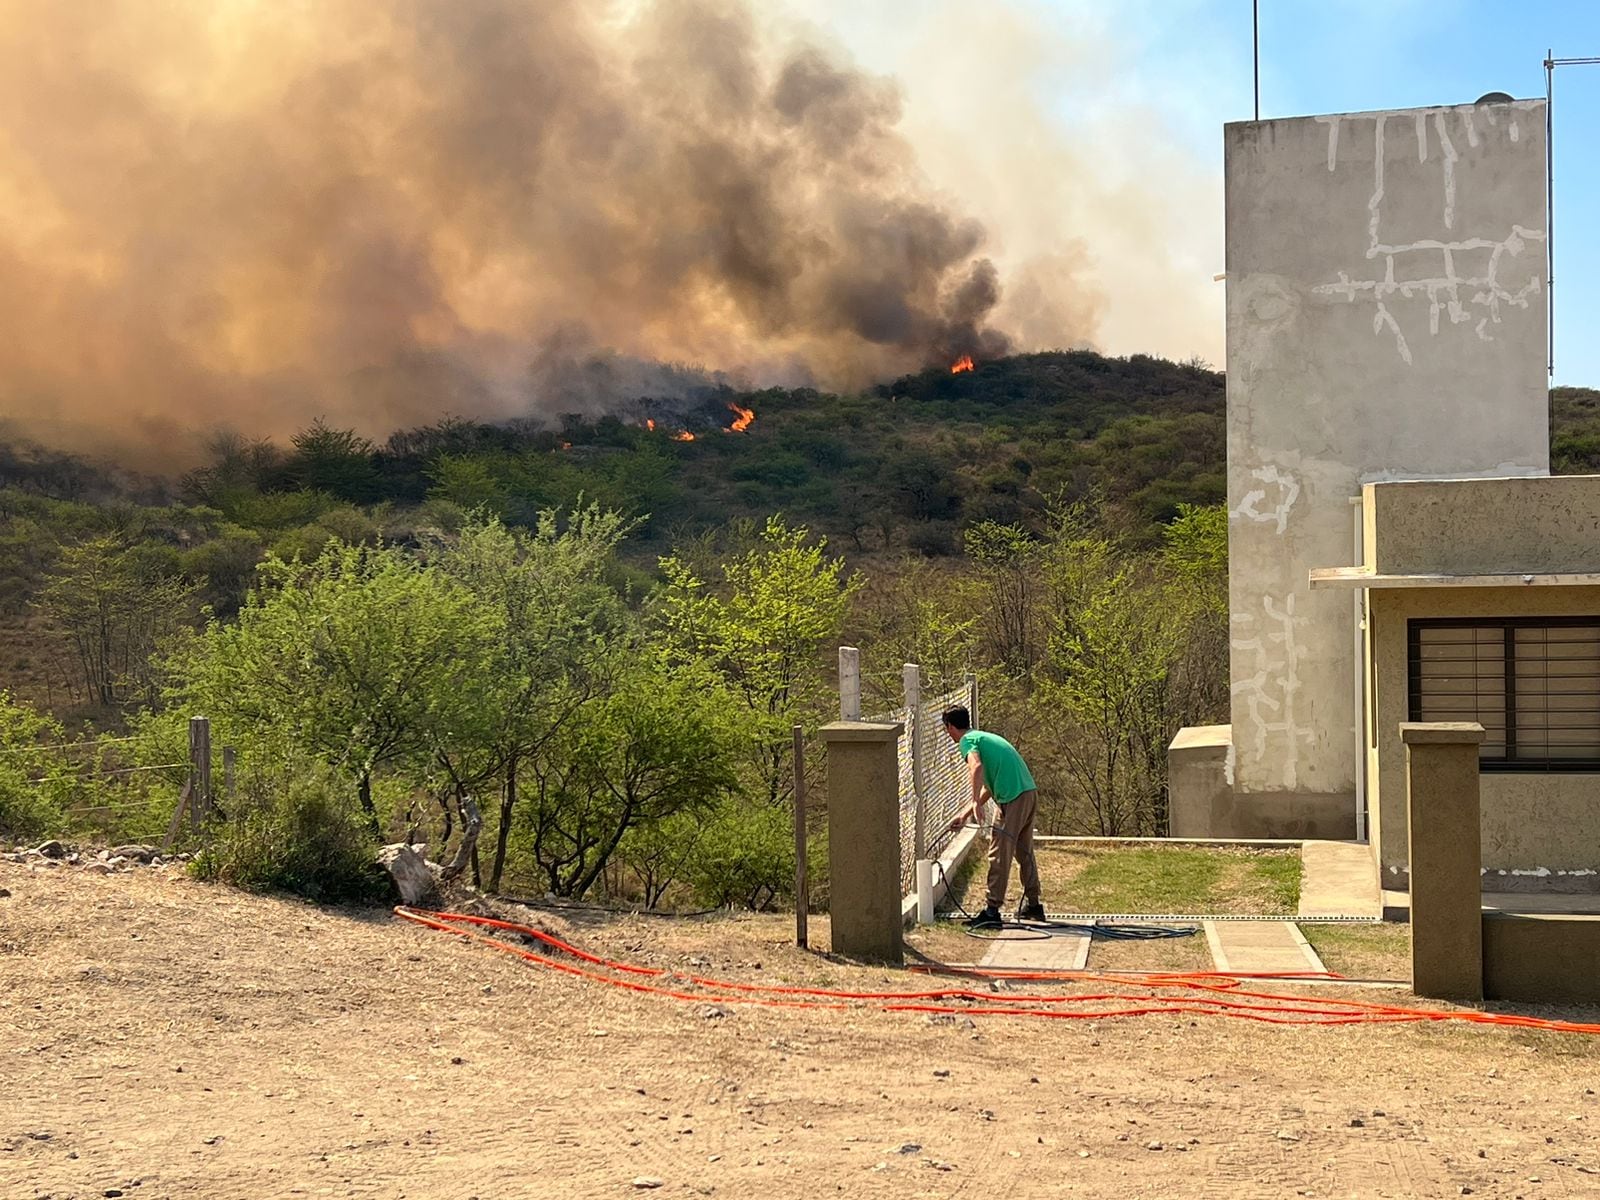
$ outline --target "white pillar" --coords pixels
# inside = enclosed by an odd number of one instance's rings
[[[935,922],[934,879],[934,862],[920,857],[916,863],[917,920],[919,924],[930,925]]]
[[[861,683],[858,648],[853,647],[839,647],[839,658],[840,720],[845,721],[861,721]]]

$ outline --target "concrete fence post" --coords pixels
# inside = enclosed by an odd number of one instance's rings
[[[1479,753],[1486,731],[1477,723],[1402,724],[1400,730],[1406,749],[1412,983],[1415,994],[1439,999],[1476,1000],[1483,997],[1483,931],[1481,909],[1481,859]]]
[[[861,682],[858,647],[839,647],[839,667],[840,721],[859,721],[861,717]]]
[[[922,861],[926,857],[925,764],[923,741],[925,717],[921,710],[922,701],[920,669],[918,664],[908,663],[903,666],[904,701],[907,714],[906,734],[911,752],[914,805],[913,836],[914,862]]]
[[[904,728],[898,723],[868,723],[847,720],[822,727],[827,754],[830,908],[833,952],[853,958],[896,964],[903,962],[903,927],[900,860],[898,740]]]

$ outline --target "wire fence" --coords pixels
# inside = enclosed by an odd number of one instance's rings
[[[57,798],[63,809],[82,818],[121,820],[127,814],[155,814],[171,808],[165,846],[175,839],[187,813],[192,833],[198,833],[205,819],[219,812],[212,777],[213,760],[209,721],[202,716],[189,719],[189,759],[139,764],[131,744],[147,740],[139,735],[100,736],[74,741],[28,744],[0,748],[0,766],[22,758],[30,772],[20,781],[30,786],[49,785],[66,789]],[[221,752],[222,792],[232,794],[237,751],[225,746]],[[184,774],[170,778],[175,791],[164,794],[158,783],[144,782],[160,772]]]
[[[944,731],[942,713],[957,704],[972,710],[976,708],[976,684],[970,679],[958,688],[937,697],[922,699],[914,668],[907,667],[907,704],[893,711],[869,717],[869,721],[901,724],[903,730],[898,740],[900,865],[902,893],[908,895],[915,889],[915,863],[919,857],[933,857],[945,840],[950,822],[970,798],[969,778],[958,752]]]

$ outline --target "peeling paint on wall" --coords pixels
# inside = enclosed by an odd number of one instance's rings
[[[1381,259],[1381,272],[1359,277],[1350,269],[1337,270],[1335,281],[1314,286],[1314,294],[1373,305],[1373,334],[1390,333],[1402,362],[1413,364],[1413,350],[1393,307],[1397,302],[1425,296],[1428,302],[1428,333],[1437,337],[1443,313],[1452,325],[1472,323],[1474,334],[1483,341],[1490,338],[1489,326],[1502,323],[1502,305],[1525,309],[1543,291],[1544,256],[1532,256],[1526,260],[1526,277],[1507,282],[1508,259],[1520,259],[1530,241],[1544,241],[1544,230],[1512,224],[1508,230],[1486,231],[1474,236],[1451,238],[1456,218],[1458,153],[1446,122],[1451,110],[1419,110],[1413,114],[1419,163],[1429,161],[1429,116],[1439,145],[1442,233],[1437,237],[1386,244],[1382,236],[1388,114],[1317,118],[1328,127],[1328,170],[1337,170],[1339,130],[1345,121],[1371,120],[1373,124],[1373,189],[1369,198],[1369,243],[1364,256],[1376,266]],[[1471,147],[1479,143],[1471,112],[1459,115]],[[1514,121],[1509,130],[1512,142],[1518,140]]]
[[[1231,512],[1232,516],[1240,519],[1275,525],[1277,533],[1283,534],[1287,528],[1289,515],[1300,493],[1300,484],[1294,476],[1271,463],[1251,470],[1251,478],[1272,488],[1275,494],[1269,498],[1267,488],[1251,488]],[[1271,506],[1265,512],[1259,507],[1264,501]]]
[[[1269,595],[1261,598],[1266,621],[1259,622],[1253,613],[1232,614],[1229,624],[1241,627],[1251,636],[1235,637],[1229,643],[1235,655],[1231,695],[1243,699],[1248,737],[1258,761],[1268,758],[1269,744],[1279,765],[1284,786],[1292,790],[1299,786],[1298,767],[1301,744],[1314,742],[1315,730],[1299,722],[1295,703],[1301,686],[1300,666],[1309,651],[1297,640],[1296,629],[1301,622],[1295,615],[1295,596],[1291,592],[1280,601]],[[1242,676],[1238,655],[1253,655],[1253,672]],[[1236,706],[1234,740],[1240,739],[1239,711]]]

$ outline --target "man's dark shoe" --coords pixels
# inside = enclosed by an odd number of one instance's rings
[[[998,910],[992,907],[988,907],[975,916],[968,919],[965,924],[970,929],[998,929],[1003,927],[1003,920]]]
[[[1022,920],[1043,922],[1047,920],[1045,909],[1040,900],[1030,902],[1024,902],[1019,911],[1018,916]]]

